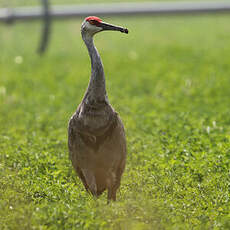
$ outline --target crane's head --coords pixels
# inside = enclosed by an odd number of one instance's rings
[[[109,30],[115,31],[119,31],[123,33],[128,33],[128,29],[113,25],[104,22],[99,18],[94,16],[90,16],[86,18],[85,19],[83,22],[81,27],[81,31],[82,33],[86,33],[92,36],[97,33],[102,31]]]

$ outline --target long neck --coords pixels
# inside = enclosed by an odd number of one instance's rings
[[[89,101],[100,101],[107,100],[104,71],[102,62],[99,54],[95,46],[94,47],[93,37],[82,34],[82,37],[87,47],[90,56],[91,62],[91,76],[90,80],[85,96]]]

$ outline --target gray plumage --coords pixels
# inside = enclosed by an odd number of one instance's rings
[[[122,32],[128,33],[127,29],[103,23],[99,18],[93,17],[89,17],[84,20],[81,29],[82,37],[87,47],[91,61],[91,76],[89,84],[83,99],[76,111],[71,118],[69,122],[68,133],[68,139],[69,155],[73,166],[79,177],[84,185],[85,189],[93,195],[98,197],[108,188],[108,200],[116,200],[116,192],[120,185],[121,177],[125,168],[126,158],[126,141],[124,127],[120,118],[108,101],[105,84],[105,79],[103,67],[99,54],[93,43],[93,36],[97,33],[104,30],[118,30]]]

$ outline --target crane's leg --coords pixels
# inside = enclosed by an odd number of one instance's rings
[[[112,188],[108,188],[107,205],[108,204],[109,204],[111,200],[116,201],[116,191]]]
[[[115,184],[114,182],[113,185],[108,188],[108,194],[107,198],[108,204],[110,200],[115,201],[116,201],[116,194],[118,187],[119,189],[120,183],[120,178],[116,178]]]
[[[107,200],[108,198],[108,204],[110,200],[116,201],[116,194],[117,190],[120,186],[121,177],[124,171],[125,165],[125,160],[123,160],[117,170],[115,174],[115,178],[114,176],[112,182],[113,182],[108,188],[108,195]]]
[[[116,198],[116,193],[115,196],[115,200],[114,197],[114,190],[113,188],[115,184],[116,178],[116,176],[114,172],[110,171],[107,176],[106,182],[108,191],[107,198],[107,204],[111,201],[109,200],[114,200],[115,202]]]
[[[81,170],[77,165],[75,168],[78,175],[82,182],[84,186],[87,191],[88,192],[89,192],[89,188],[86,182],[86,180]]]
[[[111,177],[110,183],[108,187],[107,203],[111,202],[110,201],[110,200],[115,201],[116,201],[116,192],[120,185],[120,178],[114,177],[112,179]]]
[[[82,169],[82,172],[85,178],[86,182],[87,185],[89,189],[93,196],[97,196],[97,188],[95,176],[93,172],[91,170],[87,169]]]

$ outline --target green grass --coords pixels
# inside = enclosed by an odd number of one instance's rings
[[[110,22],[127,26],[131,30],[128,35],[110,32],[97,35],[95,41],[103,59],[107,82],[107,89],[110,101],[122,118],[126,128],[128,147],[128,159],[117,202],[106,206],[106,193],[96,201],[87,194],[72,168],[68,158],[67,141],[67,126],[68,120],[81,100],[88,83],[90,72],[90,65],[88,55],[79,33],[80,21],[68,21],[55,23],[48,53],[43,58],[35,54],[40,34],[40,24],[17,24],[11,27],[0,26],[0,209],[0,229],[107,229],[136,230],[169,229],[230,229],[230,223],[230,89],[230,16],[204,16],[203,17],[135,18],[106,19]]]

